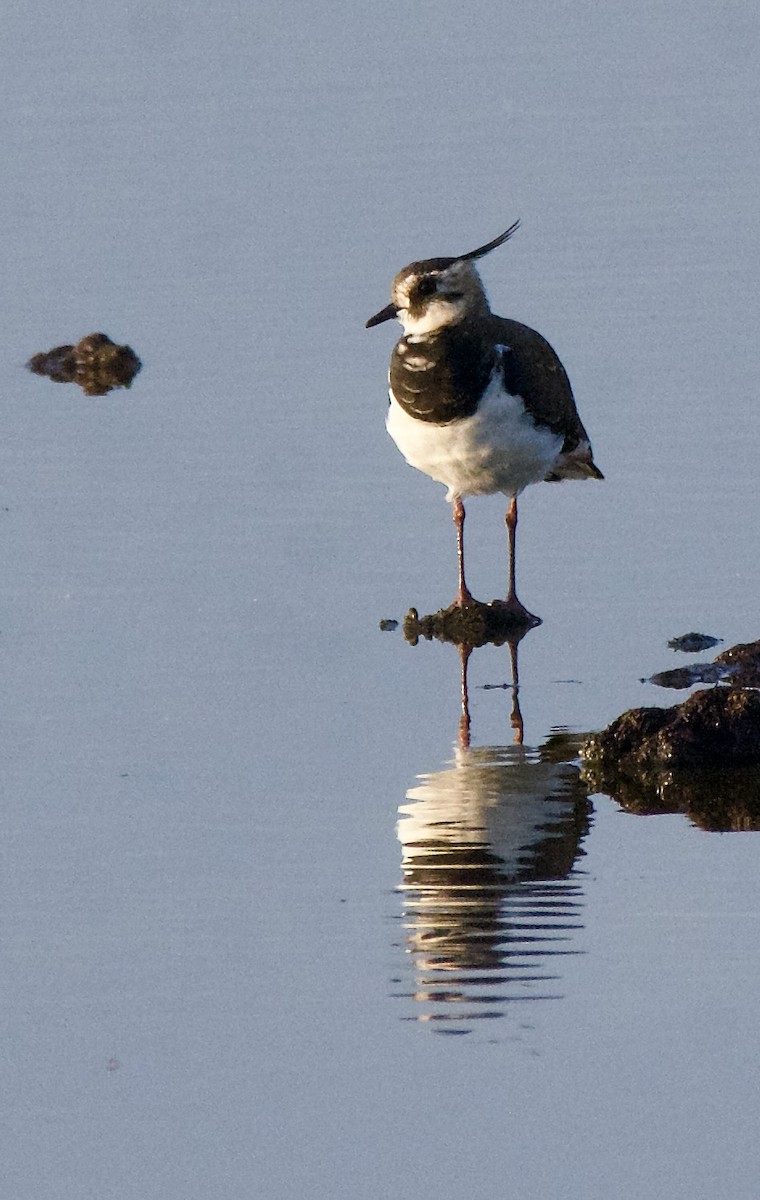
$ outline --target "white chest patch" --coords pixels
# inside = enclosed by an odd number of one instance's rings
[[[516,494],[529,485],[543,480],[560,453],[563,442],[562,436],[536,424],[526,412],[522,399],[503,392],[500,374],[496,374],[491,380],[474,415],[443,425],[438,425],[409,416],[390,393],[391,401],[386,423],[389,434],[409,464],[447,487],[447,500],[462,497],[497,493]]]

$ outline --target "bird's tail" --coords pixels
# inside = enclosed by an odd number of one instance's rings
[[[591,444],[585,440],[580,442],[570,450],[561,454],[550,471],[544,479],[549,482],[569,480],[581,480],[591,478],[601,480],[605,478],[594,462]]]

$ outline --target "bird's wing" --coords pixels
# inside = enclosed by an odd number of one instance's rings
[[[537,424],[546,426],[564,438],[561,454],[549,479],[593,477],[604,478],[594,463],[589,438],[577,412],[570,381],[556,353],[543,336],[531,328],[511,319],[493,316],[492,334],[503,349],[501,353],[501,368],[505,388],[509,393],[523,398]]]
[[[549,343],[536,331],[516,321],[505,318],[493,317],[495,339],[504,347],[501,357],[504,386],[511,394],[521,396],[528,406],[536,422],[544,425],[576,442],[587,437],[577,412],[569,379],[557,355]]]

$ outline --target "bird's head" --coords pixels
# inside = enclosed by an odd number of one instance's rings
[[[406,335],[421,336],[434,333],[440,329],[458,324],[467,319],[490,312],[483,284],[473,262],[509,239],[520,225],[518,220],[507,230],[491,242],[471,252],[453,258],[436,258],[414,262],[402,269],[394,278],[391,294],[391,303],[368,320],[365,327],[370,328],[387,320],[397,318],[403,326]]]

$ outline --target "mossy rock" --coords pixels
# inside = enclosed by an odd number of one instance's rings
[[[535,617],[529,621],[496,602],[488,604],[476,601],[466,605],[452,605],[433,614],[420,616],[415,608],[411,608],[404,619],[403,630],[406,641],[415,646],[420,639],[435,640],[476,648],[488,644],[501,645],[511,642],[516,642],[536,624]]]

